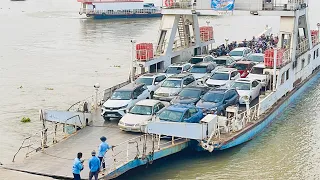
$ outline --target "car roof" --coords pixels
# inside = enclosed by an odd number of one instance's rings
[[[222,59],[223,60],[232,59],[232,57],[230,56],[217,56],[219,57],[214,57],[214,59]]]
[[[254,81],[254,79],[246,78],[241,78],[234,81],[236,82],[240,82],[249,83],[253,81]]]
[[[265,68],[265,64],[264,63],[260,63],[255,65],[252,67]]]
[[[183,66],[187,64],[191,64],[186,62],[183,62],[179,63],[174,63],[168,66],[171,67],[175,67],[180,66],[178,67]]]
[[[169,77],[168,79],[182,79],[188,76],[192,76],[191,75],[190,73],[181,73],[179,74],[175,74]]]
[[[211,89],[207,92],[211,92],[212,94],[212,92],[217,93],[224,93],[230,89],[226,88],[219,88],[215,89],[217,88],[213,88]]]
[[[250,61],[244,61],[243,60],[235,62],[235,64],[252,64],[254,62]]]
[[[189,105],[179,104],[175,104],[170,106],[166,109],[169,110],[183,112],[184,112],[190,108],[196,108],[195,106]]]
[[[157,100],[151,99],[145,99],[143,100],[142,100],[136,103],[136,105],[142,105],[149,106],[153,106],[161,101]]]
[[[229,73],[233,71],[237,71],[237,69],[233,68],[221,68],[217,70],[216,71],[216,72],[220,72]]]
[[[211,90],[209,89],[212,89],[206,86],[190,86],[192,87],[187,87],[183,89],[195,89],[205,91]]]
[[[154,78],[161,75],[166,75],[162,73],[147,73],[140,76],[141,77],[149,77]]]
[[[232,50],[233,51],[243,51],[250,48],[246,47],[239,47]]]
[[[127,85],[116,90],[117,91],[132,91],[138,87],[143,86],[145,85],[143,84],[137,84],[134,82],[135,83],[131,83]]]
[[[249,55],[251,56],[264,56],[264,53],[253,53],[251,54]]]
[[[214,65],[214,63],[210,62],[200,62],[196,64],[192,67],[197,66],[207,66],[211,64],[212,65]]]

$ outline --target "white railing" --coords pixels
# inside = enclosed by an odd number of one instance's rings
[[[121,10],[96,10],[84,8],[80,8],[80,14],[97,15],[120,15],[137,14],[156,14],[161,13],[161,10],[153,9],[139,9]]]
[[[297,56],[301,55],[306,52],[310,49],[309,44],[309,43],[308,39],[304,38],[306,39],[301,39],[299,44],[297,45],[296,54]]]
[[[305,8],[307,2],[304,0],[292,0],[274,1],[270,1],[270,2],[263,0],[248,0],[246,1],[235,1],[235,10],[257,11],[268,11],[272,10],[281,11],[294,11],[300,9]],[[213,10],[210,5],[210,2],[209,4],[205,4],[199,3],[195,0],[163,0],[162,3],[162,7],[165,9],[183,9],[204,10]],[[221,11],[215,11],[218,12],[223,12]]]
[[[129,162],[135,159],[146,159],[150,164],[153,160],[153,154],[157,151],[175,144],[177,142],[183,140],[188,141],[183,138],[176,138],[172,137],[170,141],[167,137],[163,137],[156,135],[145,134],[140,136],[133,138],[121,143],[116,145],[110,150],[106,154],[104,158],[106,165],[106,173],[110,173]],[[161,140],[161,138],[166,138],[167,140]]]

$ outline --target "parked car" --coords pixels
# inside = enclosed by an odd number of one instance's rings
[[[202,118],[204,117],[203,113],[201,109],[191,105],[175,104],[177,105],[172,105],[166,108],[161,112],[157,115],[157,119],[161,121],[180,122],[195,123],[199,123]]]
[[[164,108],[170,105],[168,102],[162,102],[158,100],[146,99],[147,100],[142,100],[138,102],[129,110],[127,114],[124,115],[121,119],[118,124],[121,130],[127,131],[140,132],[145,132],[145,129],[144,129],[148,122],[152,121],[157,113],[163,109]]]
[[[258,80],[262,86],[263,87],[268,87],[268,85],[270,82],[270,77],[269,72],[264,72],[265,66],[262,62],[261,64],[258,64],[254,66],[253,67],[249,73],[247,77],[247,78],[255,80]]]
[[[152,99],[154,94],[154,93],[161,85],[166,78],[167,78],[165,74],[157,73],[147,73],[149,74],[145,74],[137,78],[135,81],[138,84],[145,84],[150,92],[150,95]]]
[[[248,61],[238,61],[229,66],[232,68],[236,68],[240,74],[241,79],[242,78],[244,78],[248,75],[252,68],[255,64],[254,62]]]
[[[188,73],[181,73],[183,74],[178,74],[171,76],[164,81],[159,89],[156,90],[153,97],[155,99],[167,101],[171,101],[175,96],[177,96],[182,89],[182,88],[196,85],[196,83],[195,79],[192,74]]]
[[[258,97],[259,97],[262,85],[256,80],[254,80],[246,78],[242,78],[237,80],[236,80],[234,84],[233,83],[232,88],[235,88],[240,96],[239,101],[240,104],[246,104],[246,99],[250,102]]]
[[[250,48],[246,47],[238,47],[240,48],[236,48],[231,51],[230,51],[229,55],[235,59],[237,61],[242,59],[246,57],[252,52]]]
[[[196,64],[190,68],[189,72],[194,76],[198,84],[202,84],[209,78],[211,74],[215,69],[217,67],[214,63],[210,62],[201,62],[197,64]]]
[[[214,87],[217,88],[227,86],[225,87],[230,87],[235,80],[240,78],[240,75],[236,68],[221,68],[214,72],[211,76],[205,83],[206,85],[210,87]]]
[[[183,88],[181,92],[172,100],[171,99],[171,104],[193,104],[195,105],[200,99],[210,88],[203,86],[204,87],[197,86],[199,87],[195,87]]]
[[[196,64],[202,62],[209,62],[213,61],[214,57],[211,55],[197,55],[193,57],[189,60],[190,65],[191,64]]]
[[[264,55],[265,57],[264,53],[253,53],[251,54],[250,54],[246,57],[243,59],[246,60],[251,61],[257,64],[259,63],[263,63],[264,61]]]
[[[218,66],[222,66],[226,67],[231,65],[231,64],[235,62],[235,59],[233,57],[229,56],[218,56],[220,57],[215,57],[212,62],[213,62]]]
[[[145,84],[141,84],[131,83],[121,88],[116,90],[108,100],[104,103],[102,107],[102,111],[101,115],[103,116],[105,120],[109,120],[111,118],[120,118],[124,116],[129,109],[130,108],[137,102],[144,99],[149,99],[150,97],[150,92]]]
[[[173,64],[172,64],[166,68],[167,69],[163,72],[167,75],[167,77],[171,76],[175,74],[179,74],[185,72],[186,72],[190,69],[192,65],[189,63],[175,63]]]
[[[237,105],[239,102],[239,95],[235,89],[212,89],[205,94],[196,105],[198,107],[204,109],[204,111],[214,111],[215,114],[226,116],[226,109],[228,106]]]

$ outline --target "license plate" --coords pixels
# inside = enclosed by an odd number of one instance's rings
[[[114,114],[107,114],[107,116],[112,117],[116,117],[116,115]]]

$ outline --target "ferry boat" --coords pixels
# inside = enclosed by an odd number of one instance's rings
[[[160,7],[156,7],[154,3],[146,3],[142,0],[76,0],[81,3],[81,7],[79,13],[81,15],[85,14],[88,17],[92,17],[95,19],[108,19],[129,18],[148,18],[161,17],[161,11]]]
[[[319,35],[320,23],[317,30],[311,30],[308,19],[308,4],[303,0],[289,0],[284,4],[279,4],[274,1],[252,0],[248,4],[247,0],[238,0],[218,5],[213,7],[204,0],[192,0],[184,1],[180,0],[177,6],[164,7],[162,11],[163,15],[160,27],[158,42],[154,45],[147,43],[137,43],[132,39],[132,68],[130,74],[130,80],[120,83],[113,87],[104,90],[100,93],[98,84],[94,85],[96,94],[74,104],[67,111],[59,110],[40,110],[40,119],[43,124],[43,130],[25,139],[15,156],[21,154],[20,150],[26,147],[27,151],[25,155],[30,157],[21,162],[2,165],[7,169],[30,173],[57,178],[72,178],[71,170],[73,157],[80,151],[84,153],[84,158],[90,158],[90,153],[97,145],[99,137],[103,135],[108,138],[108,143],[115,146],[105,155],[106,169],[102,178],[107,179],[115,178],[139,166],[145,165],[169,155],[180,152],[185,149],[200,151],[220,151],[231,148],[248,141],[257,136],[275,120],[277,115],[281,114],[289,104],[293,102],[320,78]],[[114,91],[130,83],[136,79],[136,74],[161,71],[173,63],[187,61],[194,56],[208,53],[214,42],[213,26],[208,25],[199,27],[198,15],[213,15],[212,11],[220,11],[223,6],[234,7],[232,15],[242,15],[279,16],[280,20],[277,45],[264,51],[265,53],[263,75],[268,76],[270,88],[258,96],[256,103],[250,103],[250,96],[244,96],[245,107],[232,106],[226,107],[226,113],[216,114],[213,109],[198,123],[151,121],[147,124],[143,134],[134,134],[121,131],[114,121],[104,121],[100,114],[100,107],[106,100],[110,98]],[[58,125],[64,126],[63,131],[68,138],[61,140],[57,138]],[[272,29],[268,27],[261,33],[267,35],[271,33]],[[88,178],[88,168],[85,168],[82,177]],[[112,110],[127,109],[123,105]],[[35,155],[29,155],[35,151],[40,151]],[[69,131],[73,136],[67,136]],[[236,3],[230,6],[231,2]],[[218,9],[211,9],[218,6]]]

